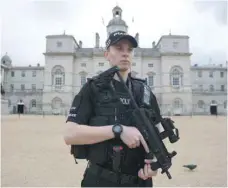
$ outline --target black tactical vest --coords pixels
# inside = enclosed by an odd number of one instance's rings
[[[93,79],[89,80],[92,91],[93,100],[94,112],[94,116],[90,118],[89,126],[99,126],[112,125],[116,123],[116,122],[127,126],[134,126],[134,122],[132,122],[132,112],[134,109],[131,103],[126,109],[124,103],[129,103],[126,99],[128,95],[126,91],[122,93],[123,92],[116,92],[114,86],[112,82],[99,85]],[[112,150],[113,146],[118,145],[123,146],[123,151],[124,153],[122,166],[126,165],[126,169],[133,165],[134,166],[139,161],[143,161],[145,154],[145,150],[141,147],[133,149],[129,149],[121,140],[112,139],[102,142],[91,145],[75,146],[72,147],[72,152],[75,158],[86,159],[94,163],[99,164],[107,168],[111,168],[112,154]],[[128,85],[133,95],[135,100],[140,108],[143,104],[143,98],[145,82],[144,80],[134,78],[130,78]],[[120,99],[124,99],[121,101]],[[141,166],[142,164],[138,164]]]

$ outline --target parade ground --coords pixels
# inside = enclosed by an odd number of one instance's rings
[[[85,160],[79,160],[77,165],[70,153],[70,147],[64,144],[63,135],[66,117],[62,116],[36,116],[28,115],[19,117],[16,115],[9,116],[2,116],[1,127],[1,187],[78,187],[82,178],[84,170],[87,164]],[[223,187],[227,187],[227,120],[225,116],[177,116],[172,118],[175,122],[175,126],[178,127],[180,134],[180,139],[178,143],[172,144],[165,143],[170,151],[175,150],[177,155],[173,160],[173,165],[170,170],[172,177],[170,181],[165,174],[160,174],[160,170],[154,180],[155,187]],[[190,171],[182,166],[190,164],[197,164],[197,169]]]

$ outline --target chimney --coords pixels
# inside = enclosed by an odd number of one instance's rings
[[[40,67],[40,64],[38,62],[37,67]]]
[[[82,41],[79,41],[79,47],[82,48]]]
[[[95,47],[98,48],[99,48],[100,42],[100,37],[98,33],[96,33],[95,36]]]
[[[135,38],[138,44],[139,47],[139,33],[136,33]]]
[[[155,48],[155,41],[152,42],[152,47]]]
[[[31,65],[28,66],[31,67]]]

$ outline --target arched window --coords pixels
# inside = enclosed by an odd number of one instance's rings
[[[204,108],[205,103],[203,102],[205,101],[199,100],[198,103],[198,108]]]
[[[32,99],[30,103],[31,105],[31,107],[36,107],[36,100],[34,99]]]
[[[62,87],[65,83],[65,71],[63,67],[59,65],[55,66],[52,70],[52,85],[54,85],[55,89],[61,89]]]
[[[175,98],[177,99],[174,99],[173,103],[173,107],[176,108],[182,108],[183,104],[182,100],[179,98]]]
[[[179,86],[183,85],[183,69],[179,66],[175,66],[171,68],[170,73],[170,83],[172,87],[181,87]]]
[[[60,109],[62,106],[62,100],[58,97],[56,97],[52,99],[52,109]]]

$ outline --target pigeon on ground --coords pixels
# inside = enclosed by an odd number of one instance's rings
[[[194,170],[197,166],[198,165],[190,164],[188,165],[183,165],[183,167],[188,168],[190,170]]]

